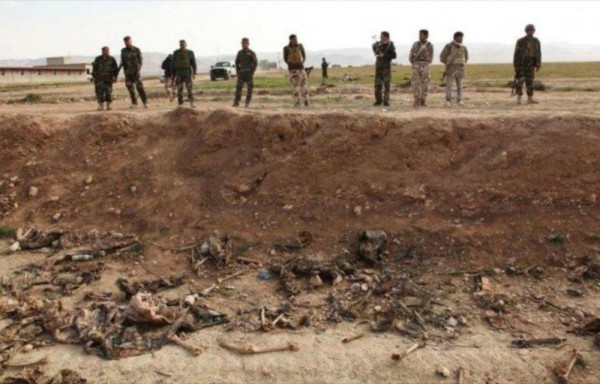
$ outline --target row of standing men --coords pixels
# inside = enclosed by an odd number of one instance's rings
[[[121,51],[121,62],[118,66],[108,47],[102,47],[102,54],[94,60],[92,73],[99,110],[111,109],[112,95],[112,86],[116,81],[122,67],[125,75],[125,83],[131,99],[131,108],[138,106],[136,89],[144,107],[148,108],[148,99],[142,82],[140,73],[143,62],[143,57],[140,49],[134,46],[130,36],[125,36],[124,41],[125,46]],[[513,59],[516,85],[517,103],[521,105],[523,83],[525,83],[529,103],[538,103],[533,98],[533,81],[535,74],[541,67],[541,46],[539,40],[534,37],[535,27],[530,24],[525,27],[526,35],[517,41]],[[165,72],[165,82],[168,92],[172,86],[177,89],[178,106],[183,106],[183,87],[186,86],[188,102],[194,108],[193,81],[197,73],[197,67],[194,52],[188,49],[186,41],[181,39],[179,48],[163,62],[162,68]],[[419,30],[419,40],[412,45],[409,55],[409,60],[412,66],[412,85],[415,107],[425,107],[431,80],[430,66],[433,60],[434,50],[433,44],[428,41],[429,34],[428,30]],[[464,34],[456,31],[452,41],[445,46],[440,55],[440,60],[445,66],[446,92],[445,96],[446,106],[450,106],[452,101],[452,88],[456,83],[456,100],[459,105],[463,105],[463,82],[466,73],[465,66],[469,59],[468,51],[463,42]],[[375,69],[375,106],[390,106],[390,98],[392,61],[396,58],[396,50],[388,32],[384,31],[380,35],[380,40],[372,45],[372,49],[376,58]],[[309,106],[308,76],[304,66],[306,55],[303,45],[299,43],[296,35],[292,34],[283,50],[283,58],[288,67],[288,78],[292,87],[296,107]],[[247,87],[245,106],[250,106],[254,87],[253,78],[258,65],[256,53],[249,48],[249,38],[243,38],[241,42],[242,48],[237,55],[235,61],[238,76],[233,106],[238,107],[241,101],[243,86]],[[324,81],[327,76],[328,63],[323,59],[322,67]]]

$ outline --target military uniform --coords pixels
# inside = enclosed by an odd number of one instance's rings
[[[166,92],[170,99],[170,101],[173,101],[174,95],[173,86],[174,82],[173,67],[172,55],[168,55],[162,63],[161,68],[164,72],[164,80],[165,88]]]
[[[183,105],[183,87],[185,83],[187,91],[188,99],[193,106],[194,99],[192,89],[193,85],[192,81],[192,77],[196,74],[197,70],[196,62],[194,52],[187,49],[183,50],[179,49],[173,52],[173,69],[177,90],[177,96],[179,105]]]
[[[140,72],[143,61],[141,50],[138,48],[133,46],[131,47],[126,47],[121,50],[121,63],[120,67],[123,67],[126,85],[133,105],[137,105],[137,99],[135,91],[136,88],[145,107],[147,103],[147,98],[141,78]]]
[[[457,102],[462,104],[463,94],[463,81],[466,73],[465,70],[465,66],[469,59],[468,50],[464,45],[455,41],[452,41],[445,46],[440,56],[440,61],[446,65],[446,91],[445,98],[447,103],[451,102],[452,87],[453,83],[456,83],[457,91]]]
[[[412,78],[411,83],[413,91],[414,101],[415,106],[425,106],[431,80],[430,65],[432,62],[434,51],[433,45],[428,41],[425,42],[417,41],[412,46],[409,56],[409,60],[412,66]]]
[[[536,68],[541,67],[541,48],[540,41],[536,38],[532,36],[525,36],[517,41],[514,54],[513,63],[517,80],[516,89],[517,95],[522,96],[523,92],[523,82],[525,82],[527,94],[529,98],[533,98],[534,90],[533,86]]]
[[[247,94],[245,103],[248,107],[252,99],[253,87],[253,77],[258,65],[258,60],[255,52],[250,49],[242,49],[237,54],[235,62],[237,73],[237,82],[234,102],[234,106],[238,106],[241,99],[244,83],[247,83]]]
[[[101,55],[96,57],[92,65],[93,70],[92,75],[94,81],[96,97],[99,104],[106,102],[108,106],[112,101],[112,87],[113,81],[118,75],[118,66],[116,60],[110,55],[105,56]]]
[[[304,104],[308,107],[309,101],[308,77],[304,67],[304,63],[306,58],[305,51],[302,44],[292,45],[290,44],[284,47],[284,60],[288,66],[289,74],[289,81],[293,88],[294,92],[295,105],[299,106],[302,99],[304,100]]]
[[[375,93],[376,105],[389,105],[391,82],[391,61],[396,58],[396,53],[394,44],[390,41],[386,42],[378,42],[372,45],[373,51],[377,57],[375,67],[376,67],[375,76]],[[383,98],[382,95],[382,90],[383,92]]]
[[[323,81],[326,79],[328,79],[328,71],[329,63],[324,59],[323,58],[321,66],[322,68],[322,77]]]

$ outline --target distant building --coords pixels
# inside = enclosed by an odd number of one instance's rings
[[[91,77],[91,64],[83,63],[69,63],[69,57],[54,57],[46,59],[47,64],[43,66],[21,67],[0,67],[0,84],[47,83],[72,83],[89,81]]]

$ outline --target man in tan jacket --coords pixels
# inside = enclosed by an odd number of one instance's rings
[[[440,61],[445,64],[446,84],[446,100],[445,105],[450,107],[451,103],[452,85],[455,81],[457,88],[457,102],[459,105],[463,105],[463,82],[465,75],[465,66],[469,59],[467,48],[463,44],[463,40],[464,34],[461,32],[455,32],[453,41],[446,45],[440,55]]]

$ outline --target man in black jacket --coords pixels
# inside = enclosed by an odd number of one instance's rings
[[[168,96],[171,102],[174,100],[175,93],[174,86],[173,58],[172,54],[169,54],[162,63],[161,68],[164,72],[164,79],[165,89]]]
[[[390,41],[390,34],[386,31],[382,31],[380,37],[380,41],[373,44],[372,48],[376,57],[375,88],[375,106],[389,106],[390,91],[391,85],[391,61],[396,58],[396,54],[395,47],[392,41]],[[384,88],[383,97],[382,96],[382,88]]]

